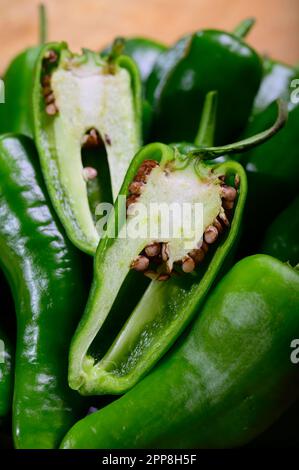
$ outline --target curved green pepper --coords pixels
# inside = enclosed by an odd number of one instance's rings
[[[17,323],[17,344],[15,360],[15,377],[13,407],[13,431],[15,446],[19,448],[52,448],[57,446],[64,433],[81,414],[82,401],[69,388],[67,382],[67,353],[69,342],[85,298],[83,287],[84,283],[79,254],[73,250],[55,217],[45,191],[37,162],[36,151],[30,139],[11,135],[0,136],[0,262],[12,290],[16,307]]]
[[[282,212],[278,216],[268,228],[263,239],[260,250],[262,252],[273,256],[283,261],[288,262],[293,266],[299,263],[299,216],[298,218],[299,210],[299,196],[297,196],[291,204]]]
[[[155,66],[148,80],[147,87],[147,98],[154,108],[153,138],[164,142],[179,141],[193,141],[197,130],[197,126],[206,94],[212,90],[218,91],[219,99],[217,121],[216,144],[232,141],[235,136],[239,134],[246,125],[262,76],[262,63],[257,53],[236,36],[222,31],[204,30],[183,38],[173,47],[159,55]]]
[[[33,106],[35,133],[35,139],[39,153],[43,173],[52,203],[70,239],[78,248],[90,254],[95,252],[100,237],[95,226],[95,210],[98,202],[111,200],[111,185],[114,199],[118,192],[125,173],[132,158],[141,145],[141,89],[138,71],[135,64],[129,57],[119,54],[120,46],[117,42],[109,57],[103,58],[90,51],[83,51],[82,55],[71,54],[65,43],[52,43],[44,46],[41,50],[36,68],[33,96]]]
[[[211,293],[202,311],[185,340],[145,379],[125,395],[108,406],[78,422],[68,433],[61,444],[62,448],[222,448],[239,446],[248,442],[268,427],[295,399],[299,392],[298,387],[299,367],[291,362],[291,341],[299,335],[299,272],[267,255],[256,255],[242,260],[234,266]]]
[[[13,353],[11,344],[9,339],[2,329],[0,329],[0,418],[6,416],[10,410],[11,406],[12,395],[13,385]]]

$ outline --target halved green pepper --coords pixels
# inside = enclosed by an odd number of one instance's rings
[[[67,434],[61,443],[61,448],[91,448],[95,449],[156,448],[229,448],[243,445],[268,428],[298,396],[299,366],[291,361],[291,341],[299,335],[299,272],[268,255],[257,255],[240,260],[213,290],[188,335],[160,364],[152,373],[125,395],[103,409],[90,415],[77,423]]]
[[[127,55],[133,59],[136,63],[140,72],[142,82],[145,87],[148,78],[152,70],[159,55],[167,50],[167,46],[155,40],[143,37],[133,37],[131,38],[124,38],[124,45],[123,54]],[[101,51],[102,54],[109,54],[113,46],[110,46]]]
[[[204,161],[225,153],[237,152],[266,139],[283,124],[285,117],[282,108],[274,126],[265,133],[226,147],[204,147],[182,155],[177,149],[158,143],[150,144],[139,151],[130,166],[116,204],[116,209],[107,222],[107,230],[98,247],[94,263],[94,280],[86,310],[71,344],[69,371],[69,385],[83,394],[119,394],[130,388],[151,369],[182,332],[193,317],[234,248],[238,237],[246,195],[246,176],[242,166],[232,161],[219,164]],[[194,228],[189,238],[184,234],[189,215],[181,217],[172,236],[157,229],[164,215],[155,209],[160,204],[169,207],[174,203],[181,207],[186,203],[194,209],[197,202],[203,205],[200,228]],[[144,273],[152,281],[133,306],[126,299],[132,295],[126,285],[131,268]],[[127,204],[127,219],[119,219],[124,198]],[[143,234],[131,232],[138,225]],[[138,209],[146,208],[139,219]],[[115,225],[117,225],[117,237],[113,238]],[[211,247],[218,237],[217,248]],[[135,291],[139,285],[135,280]],[[185,241],[190,238],[187,247]]]
[[[97,54],[86,50],[80,55],[72,54],[65,43],[54,43],[43,46],[37,62],[33,94],[34,134],[39,153],[43,173],[53,205],[72,242],[79,248],[89,254],[94,254],[99,240],[99,236],[95,226],[95,210],[98,202],[112,200],[111,190],[115,199],[129,164],[141,144],[141,87],[137,67],[129,57],[118,54],[122,46],[116,43],[110,55],[104,58]]]

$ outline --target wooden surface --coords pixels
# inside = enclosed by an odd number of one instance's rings
[[[268,53],[277,58],[290,63],[299,62],[299,0],[43,0],[47,7],[49,20],[49,40],[66,40],[74,50],[79,50],[81,46],[97,49],[110,41],[117,35],[143,35],[157,38],[167,43],[171,43],[183,34],[201,28],[215,27],[231,30],[243,17],[252,16],[257,17],[257,23],[247,40],[262,52]],[[0,42],[1,46],[0,65],[1,73],[13,56],[25,47],[34,44],[37,40],[37,6],[40,0],[0,0]]]

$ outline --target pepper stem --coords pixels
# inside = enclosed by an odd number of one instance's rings
[[[238,153],[246,151],[257,146],[271,138],[274,135],[283,127],[287,120],[288,113],[287,108],[287,104],[282,100],[280,99],[276,101],[278,109],[277,117],[275,123],[269,128],[255,135],[237,142],[223,146],[215,147],[208,147],[190,151],[188,154],[189,157],[197,157],[202,160],[212,160],[217,157],[222,155],[226,155]]]
[[[241,39],[246,37],[254,25],[256,21],[256,19],[252,17],[251,18],[247,18],[237,25],[237,26],[233,31],[233,35]]]
[[[39,7],[39,44],[45,44],[47,41],[48,32],[47,23],[47,13],[46,8],[44,4],[40,4]]]
[[[218,98],[218,91],[210,91],[206,96],[203,108],[202,114],[198,131],[195,139],[194,144],[201,147],[208,147],[212,146],[214,142],[214,138],[216,123],[217,104]]]

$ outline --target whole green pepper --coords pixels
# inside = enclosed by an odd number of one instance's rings
[[[9,339],[2,329],[0,329],[0,418],[6,416],[10,410],[11,406],[12,395],[13,385],[13,352],[11,343]]]
[[[289,206],[284,210],[278,216],[268,228],[266,232],[260,248],[260,252],[268,254],[277,258],[283,261],[288,262],[293,266],[299,263],[299,216],[298,218],[299,210],[299,196],[297,196]]]
[[[224,147],[203,147],[182,155],[178,149],[161,144],[150,144],[139,151],[130,166],[116,204],[116,213],[111,215],[107,223],[107,230],[98,247],[94,263],[94,280],[86,310],[71,344],[69,374],[69,385],[83,394],[122,393],[137,383],[153,366],[173,343],[191,320],[235,247],[239,233],[242,214],[246,196],[246,176],[242,166],[232,161],[219,164],[203,161],[225,153],[236,152],[265,140],[284,123],[284,112],[281,107],[276,124],[266,132],[253,138]],[[191,246],[184,247],[184,235],[189,215],[181,218],[174,237],[163,235],[156,227],[161,219],[168,218],[162,213],[151,212],[153,207],[188,204],[193,207],[195,203],[203,203],[202,226],[194,230]],[[131,291],[125,283],[131,268],[142,272],[153,281],[133,305],[125,300],[131,297]],[[134,210],[137,202],[146,208],[146,215],[139,220]],[[135,236],[126,231],[139,224],[144,234]],[[127,204],[127,219],[119,220],[124,200]],[[212,245],[219,234],[220,241],[215,249]],[[119,222],[116,238],[114,232],[115,221]],[[213,95],[209,94],[207,100],[213,104]],[[134,289],[139,284],[136,279]],[[230,225],[229,231],[223,231]]]
[[[231,141],[242,131],[246,124],[262,77],[262,64],[259,56],[236,35],[214,30],[204,30],[183,38],[174,46],[158,56],[156,64],[148,80],[146,97],[153,106],[154,110],[153,139],[165,142],[178,141],[193,141],[197,130],[197,126],[206,94],[212,90],[218,91],[219,103],[217,118],[216,144],[221,144]]]
[[[298,396],[299,367],[291,362],[291,341],[299,335],[299,272],[268,255],[255,255],[238,262],[214,289],[187,337],[151,374],[125,395],[108,406],[78,422],[67,434],[60,446],[64,448],[222,448],[239,446],[248,442],[268,427]]]
[[[13,407],[13,431],[15,446],[19,448],[52,448],[57,446],[65,432],[81,414],[82,402],[69,388],[67,382],[67,353],[70,339],[85,299],[84,286],[80,256],[72,247],[56,219],[47,197],[40,173],[35,147],[29,138],[11,134],[0,136],[0,263],[12,289],[15,303],[17,319],[17,343],[15,359],[15,377]]]

